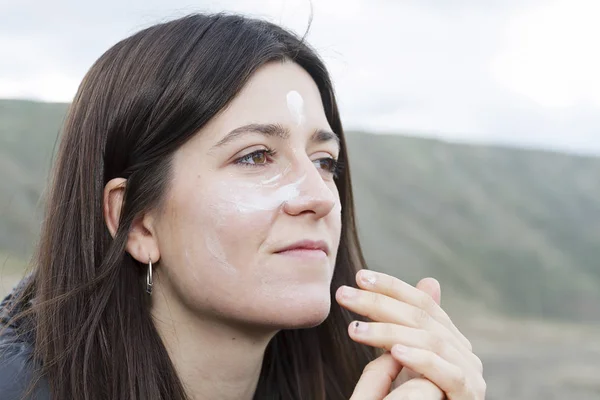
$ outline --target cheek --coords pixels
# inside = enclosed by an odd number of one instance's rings
[[[162,257],[171,288],[189,307],[226,311],[228,307],[224,299],[230,299],[234,304],[230,307],[238,307],[239,298],[244,298],[245,288],[256,287],[258,279],[253,271],[259,262],[261,244],[267,236],[271,225],[272,212],[265,211],[249,213],[245,213],[233,204],[225,201],[218,194],[210,195],[211,191],[204,191],[200,193],[188,193],[173,205],[173,210],[169,216],[169,227],[162,236],[166,236],[161,244]]]
[[[242,274],[249,269],[255,260],[261,243],[268,234],[274,213],[267,210],[247,212],[245,205],[230,200],[217,191],[206,191],[211,195],[202,195],[190,202],[185,213],[187,217],[184,222],[187,234],[184,243],[184,253],[195,255],[193,260],[186,260],[187,267],[202,275],[204,280],[208,273],[210,278],[218,279],[220,275],[237,275]]]
[[[324,318],[329,311],[330,299],[329,288],[338,247],[341,228],[341,209],[338,198],[334,207],[324,221],[331,239],[333,249],[329,263],[332,269],[314,268],[283,269],[280,261],[264,251],[274,232],[284,232],[279,224],[287,219],[278,219],[281,215],[280,204],[284,195],[294,195],[293,185],[276,192],[239,187],[229,182],[223,186],[203,184],[199,190],[182,189],[172,204],[173,209],[168,217],[170,226],[164,234],[164,265],[167,269],[169,290],[173,293],[189,308],[196,312],[223,315],[233,318],[294,326],[299,324],[312,325]]]
[[[341,203],[336,191],[337,200],[335,205],[330,214],[330,223],[331,235],[333,239],[335,252],[332,252],[335,261],[337,253],[341,236],[342,222],[342,210]]]
[[[222,267],[230,273],[241,273],[251,268],[255,261],[261,244],[268,235],[275,213],[268,210],[263,210],[246,213],[244,208],[230,202],[224,201],[222,197],[217,197],[209,205],[210,212],[204,215],[199,228],[206,254],[207,264],[211,264],[215,267]],[[201,248],[203,243],[197,243]]]

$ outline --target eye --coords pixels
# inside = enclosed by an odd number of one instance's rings
[[[275,151],[270,149],[260,149],[262,150],[257,150],[239,158],[235,160],[235,164],[239,164],[249,166],[256,166],[265,165],[269,163],[275,154]]]
[[[322,170],[332,175],[336,178],[340,172],[340,166],[341,166],[339,161],[331,157],[324,157],[326,158],[321,158],[313,161],[313,162],[317,168]]]

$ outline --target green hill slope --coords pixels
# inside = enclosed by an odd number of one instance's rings
[[[355,135],[350,135],[351,163],[355,186],[362,242],[372,267],[394,273],[414,282],[424,275],[437,276],[443,285],[445,299],[462,301],[461,306],[469,305],[475,308],[501,310],[510,314],[600,321],[600,159],[561,154],[502,148],[448,144],[443,142],[394,136]]]
[[[45,184],[53,150],[68,104],[54,104],[23,101],[0,100],[0,252],[5,251],[22,257],[31,251],[32,243],[36,236],[41,216],[38,211],[39,198]]]
[[[442,283],[444,304],[457,314],[491,310],[517,315],[585,321],[600,321],[600,159],[563,154],[492,147],[460,145],[396,135],[373,135],[362,133],[349,133],[349,145],[360,233],[364,249],[371,268],[392,273],[412,283],[424,276],[436,276]],[[14,101],[0,101],[0,254],[12,254],[11,260],[27,257],[36,238],[40,217],[37,207],[46,179],[52,151],[67,105]]]

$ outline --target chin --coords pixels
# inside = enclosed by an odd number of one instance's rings
[[[280,329],[293,329],[310,328],[320,324],[329,316],[331,305],[331,299],[329,293],[325,296],[315,296],[296,301],[290,300],[286,300],[288,304],[279,306],[276,311],[276,318]]]

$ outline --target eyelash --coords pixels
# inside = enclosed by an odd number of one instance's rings
[[[277,153],[275,150],[269,148],[265,149],[257,150],[241,157],[235,160],[234,164],[252,168],[264,166],[264,164],[252,164],[248,162],[244,162],[244,160],[249,160],[253,157],[264,153],[267,157],[267,160],[272,159]],[[327,161],[331,162],[331,167],[325,170],[333,175],[334,178],[338,178],[339,174],[342,172],[343,168],[342,162],[332,157],[318,159],[313,161],[313,163],[319,161]]]
[[[267,158],[273,158],[277,153],[275,150],[269,148],[257,150],[241,157],[235,160],[234,163],[246,167],[259,167],[265,164],[252,164],[248,162],[244,162],[244,160],[248,160],[252,159],[255,155],[266,154]]]

